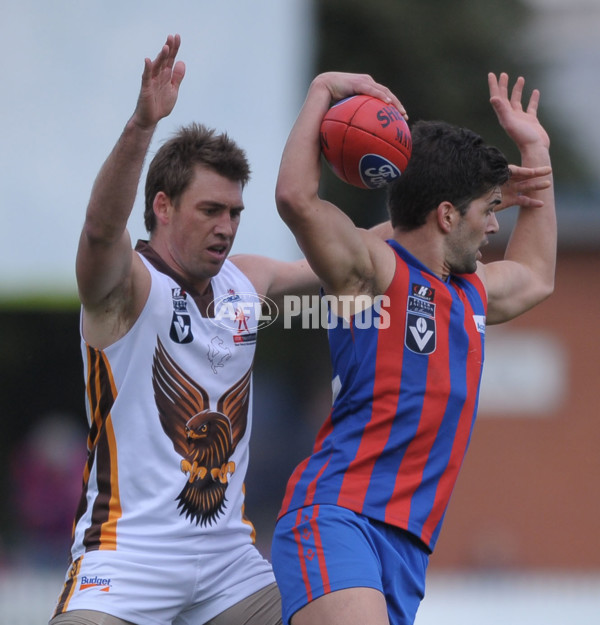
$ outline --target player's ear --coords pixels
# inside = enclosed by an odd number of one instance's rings
[[[156,195],[153,202],[153,211],[156,217],[157,223],[165,224],[169,222],[170,216],[170,211],[172,207],[171,201],[168,197],[163,191],[159,191]]]
[[[455,206],[450,201],[443,201],[438,206],[436,210],[436,215],[438,227],[445,233],[447,233],[451,231],[459,215],[459,213]]]

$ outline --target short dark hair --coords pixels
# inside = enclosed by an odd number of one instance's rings
[[[388,207],[393,227],[399,227],[406,231],[413,230],[425,224],[427,215],[441,203],[447,200],[455,205],[463,215],[472,201],[506,182],[510,175],[507,159],[497,147],[486,145],[481,137],[470,130],[439,121],[417,121],[411,128],[413,145],[411,158],[404,172],[388,189]]]
[[[150,163],[146,179],[144,220],[147,231],[151,234],[157,222],[153,211],[153,203],[157,193],[163,191],[175,204],[188,187],[193,177],[194,169],[197,165],[208,168],[229,179],[241,183],[243,188],[250,179],[250,168],[245,152],[225,133],[219,133],[201,124],[193,123],[179,129],[176,134],[162,145]]]

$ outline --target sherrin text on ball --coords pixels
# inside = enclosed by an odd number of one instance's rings
[[[357,95],[345,99],[332,106],[325,115],[321,124],[320,136],[322,153],[336,175],[344,182],[363,189],[374,189],[386,186],[399,177],[407,166],[412,150],[412,142],[409,127],[400,112],[393,106],[371,96]]]

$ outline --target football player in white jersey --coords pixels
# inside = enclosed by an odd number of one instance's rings
[[[284,293],[317,291],[317,279],[304,260],[289,263],[251,255],[229,256],[244,207],[242,192],[251,172],[244,153],[229,137],[192,123],[158,152],[148,173],[145,218],[150,240],[134,249],[127,228],[144,163],[157,123],[172,112],[185,71],[184,63],[176,60],[181,37],[169,36],[155,60],[146,59],[137,107],[95,180],[81,235],[76,264],[79,294],[82,305],[81,330],[90,428],[89,459],[84,472],[84,490],[76,519],[70,567],[51,624],[232,624],[265,625],[281,623],[280,601],[271,568],[255,548],[251,524],[243,517],[243,485],[251,423],[250,373],[254,351],[256,318],[250,319],[239,306],[241,299],[276,298]],[[233,317],[231,330],[214,323],[214,300],[234,302],[244,317]]]

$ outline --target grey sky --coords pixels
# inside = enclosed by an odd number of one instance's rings
[[[186,62],[187,72],[174,113],[160,124],[151,150],[180,125],[196,120],[229,132],[247,151],[254,175],[245,193],[246,208],[233,252],[255,252],[287,260],[300,256],[295,241],[275,212],[273,193],[280,155],[312,74],[313,44],[309,0],[175,0],[171,2],[112,0],[3,0],[0,13],[0,34],[5,50],[0,69],[2,130],[0,144],[0,297],[26,292],[76,292],[73,266],[79,232],[94,177],[135,107],[144,56],[154,57],[169,33],[179,32],[183,38],[179,57]],[[554,109],[571,131],[580,150],[600,166],[600,128],[596,112],[600,91],[600,0],[528,0],[540,11],[531,34],[531,50],[548,64],[542,91],[542,105]],[[129,224],[133,239],[143,236],[142,205],[139,197]]]
[[[274,211],[274,185],[283,144],[301,104],[312,63],[307,1],[299,0],[265,0],[218,2],[206,0],[177,0],[167,3],[149,0],[140,3],[115,0],[22,0],[3,2],[0,32],[6,58],[0,66],[2,135],[0,143],[0,296],[26,290],[74,292],[74,260],[78,236],[93,180],[135,106],[145,56],[154,58],[169,33],[181,33],[182,41],[179,58],[186,62],[187,71],[174,113],[160,125],[154,139],[152,151],[179,126],[195,120],[228,132],[247,151],[254,173],[245,194],[246,208],[233,252],[255,252],[286,259],[299,256],[294,240]],[[142,223],[142,205],[139,197],[129,223],[133,239],[146,235]]]

